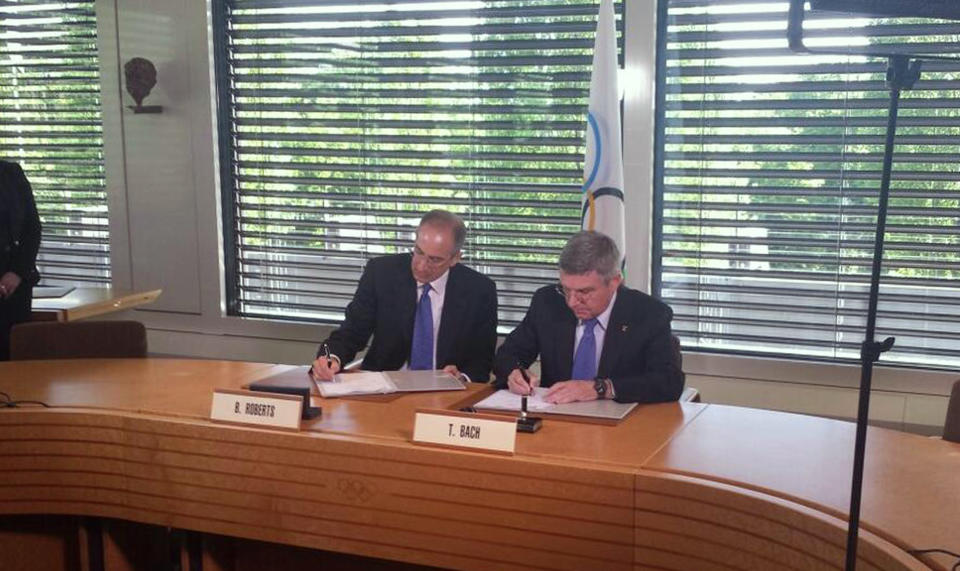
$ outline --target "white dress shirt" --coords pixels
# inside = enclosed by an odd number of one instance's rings
[[[440,276],[430,283],[431,289],[428,295],[430,299],[433,323],[432,369],[436,370],[436,352],[440,322],[445,296],[445,291],[449,275],[449,269]],[[423,292],[424,283],[418,281],[416,291],[416,303],[418,303]],[[407,370],[409,367],[409,359],[404,364],[401,370]]]
[[[603,312],[596,317],[598,322],[594,329],[596,358],[595,362],[599,370],[600,359],[602,352],[605,336],[611,312],[616,300],[617,292],[615,291],[609,303]],[[573,352],[574,355],[583,335],[584,329],[583,320],[579,320],[576,330]],[[589,379],[576,379],[579,380],[591,380]]]

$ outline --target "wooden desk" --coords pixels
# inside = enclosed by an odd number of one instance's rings
[[[77,287],[65,296],[57,298],[34,298],[32,305],[32,320],[37,321],[49,321],[53,320],[63,322],[80,320],[129,309],[151,303],[162,293],[161,289],[145,291],[133,291],[111,288],[89,287]]]
[[[646,469],[696,477],[776,496],[840,519],[846,519],[851,484],[855,427],[854,423],[772,411],[717,405],[711,405],[645,465]],[[960,531],[956,525],[960,514],[960,444],[879,428],[869,428],[862,495],[861,528],[905,549],[940,547],[960,553]],[[939,562],[939,568],[949,568],[957,559],[943,556],[927,556],[924,561]]]
[[[811,417],[712,405],[675,403],[643,406],[617,427],[549,420],[538,434],[519,434],[516,456],[506,457],[425,447],[410,444],[414,409],[455,406],[467,396],[462,392],[412,394],[387,402],[322,399],[323,415],[294,433],[219,424],[206,420],[214,387],[235,387],[281,372],[285,367],[252,363],[144,359],[0,363],[0,389],[19,399],[40,399],[58,408],[0,410],[0,514],[65,514],[101,516],[202,532],[212,546],[227,536],[426,565],[464,569],[837,569],[843,566],[845,493],[849,486],[848,437],[853,425]],[[859,569],[946,569],[949,559],[909,556],[904,549],[936,547],[960,551],[956,527],[960,446],[876,428],[870,432]],[[245,568],[205,556],[204,569]]]

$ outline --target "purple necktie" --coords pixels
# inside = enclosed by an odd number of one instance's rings
[[[587,319],[583,324],[583,333],[575,352],[571,376],[571,380],[591,380],[595,378],[597,373],[596,354],[596,340],[594,334],[594,328],[599,321],[595,318]]]
[[[409,362],[409,370],[433,370],[433,322],[431,302],[429,295],[432,286],[428,283],[423,285],[423,290],[418,303],[415,317],[411,350]]]

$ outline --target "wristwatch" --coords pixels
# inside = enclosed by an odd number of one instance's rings
[[[606,397],[607,387],[606,383],[606,379],[596,378],[594,384],[594,388],[597,394],[597,400],[604,400]]]

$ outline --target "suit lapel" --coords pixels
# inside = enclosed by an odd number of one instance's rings
[[[610,376],[607,371],[612,370],[623,348],[624,339],[628,333],[630,326],[624,319],[625,312],[626,296],[619,292],[609,318],[597,371],[597,377],[605,378]]]
[[[407,262],[397,289],[397,302],[396,309],[401,327],[402,336],[407,353],[408,353],[412,343],[412,337],[417,300],[417,285],[412,273],[410,265],[410,256],[406,256]]]
[[[558,373],[563,377],[558,380],[569,380],[572,373],[573,359],[575,349],[574,344],[575,340],[576,328],[578,321],[575,315],[564,304],[564,317],[557,329],[556,336],[555,350],[558,351],[557,360],[559,367]]]
[[[460,275],[457,264],[450,269],[444,294],[444,298],[436,344],[436,359],[438,367],[447,364],[451,364],[455,356],[453,348],[461,322],[466,311],[465,307],[467,296],[463,291]]]

